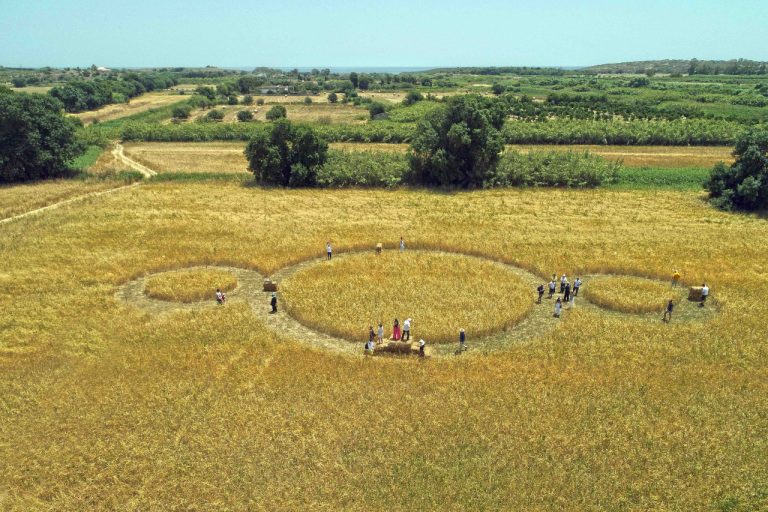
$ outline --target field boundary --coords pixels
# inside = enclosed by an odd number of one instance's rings
[[[35,215],[50,210],[54,210],[63,206],[90,198],[97,197],[136,187],[142,184],[140,182],[134,183],[117,187],[106,190],[88,193],[38,208],[19,214],[9,217],[0,220],[0,224],[9,223],[16,220]]]
[[[136,161],[125,155],[123,146],[119,143],[117,143],[112,151],[112,154],[116,160],[126,165],[132,169],[142,174],[146,178],[150,178],[158,174],[156,171]]]

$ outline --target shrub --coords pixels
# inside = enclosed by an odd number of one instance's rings
[[[417,90],[410,90],[406,95],[402,102],[405,106],[411,105],[424,99],[423,95]]]
[[[385,113],[387,109],[385,105],[379,102],[372,102],[368,107],[370,118],[373,119],[377,116]]]
[[[86,146],[75,137],[78,124],[83,125],[75,118],[67,118],[62,112],[63,104],[50,96],[21,94],[0,94],[0,182],[8,182],[43,179],[60,175],[67,170],[67,163],[84,152]]]
[[[327,161],[317,172],[317,182],[319,186],[332,188],[349,187],[394,187],[401,184],[408,172],[409,167],[406,155],[399,153],[380,151],[329,151]]]
[[[193,108],[189,105],[180,105],[172,108],[172,117],[176,119],[187,119],[190,115]]]
[[[747,211],[768,209],[768,131],[750,130],[745,133],[738,139],[733,153],[736,159],[730,167],[726,167],[723,163],[719,163],[713,168],[710,176],[705,185],[712,203],[721,209],[730,210],[734,209]]]
[[[259,98],[256,100],[256,104],[260,106],[265,104],[265,102],[264,98]]]
[[[242,100],[242,104],[248,106],[253,104],[254,102],[253,96],[251,95],[245,95]]]
[[[237,113],[237,119],[241,122],[247,122],[253,120],[253,113],[250,111],[246,110],[242,110]]]
[[[294,126],[286,120],[277,120],[269,132],[258,132],[250,141],[245,150],[245,155],[249,162],[249,168],[254,174],[257,181],[262,184],[294,187],[315,186],[318,169],[326,162],[328,144],[307,126]]]
[[[622,165],[617,162],[607,160],[587,152],[561,151],[531,151],[525,154],[515,151],[507,151],[485,182],[486,187],[510,186],[557,187],[572,187],[576,188],[593,187],[616,182]]]
[[[266,114],[266,119],[272,121],[287,117],[287,112],[286,108],[282,105],[274,105]]]
[[[502,94],[506,91],[506,88],[502,84],[496,83],[492,85],[492,93],[498,96]]]
[[[305,97],[303,101],[304,104],[307,105],[311,105],[313,102],[311,98],[309,97]]]
[[[213,109],[206,114],[206,119],[210,121],[222,121],[224,118],[224,112],[221,110],[217,109]]]
[[[338,99],[338,95],[334,92],[331,92],[328,96],[328,101],[333,104],[337,103]]]

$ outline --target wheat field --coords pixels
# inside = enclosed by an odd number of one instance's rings
[[[237,286],[237,278],[229,272],[224,270],[208,269],[196,269],[194,270],[186,270],[155,275],[148,278],[145,284],[145,293],[148,297],[168,301],[174,301],[186,303],[196,302],[206,299],[213,301],[217,288],[226,293],[232,290]]]
[[[763,305],[768,227],[764,218],[713,211],[698,193],[663,191],[496,190],[475,192],[262,190],[237,183],[152,182],[1,226],[0,323],[0,510],[63,510],[760,510],[768,507],[768,374]],[[658,318],[626,317],[578,307],[560,319],[556,327],[496,354],[470,350],[462,355],[422,360],[376,358],[333,353],[265,327],[246,303],[154,315],[115,299],[117,287],[139,276],[211,263],[255,269],[266,275],[298,262],[322,256],[328,238],[338,253],[397,241],[403,234],[410,249],[439,249],[477,255],[522,267],[545,279],[553,273],[640,275],[667,281],[672,269],[680,269],[684,286],[707,281],[720,309],[704,321],[662,323]],[[483,301],[476,308],[493,310],[497,304]]]
[[[393,320],[397,317],[401,326],[407,317],[413,319],[412,332],[415,339],[425,338],[431,343],[456,343],[461,328],[477,337],[493,334],[519,322],[532,309],[534,293],[513,273],[490,262],[453,254],[442,254],[411,250],[403,252],[388,250],[377,256],[371,251],[307,268],[283,282],[282,295],[287,308],[295,318],[314,329],[354,341],[366,341],[371,325],[376,331],[379,320],[383,324],[387,338],[391,337]],[[485,303],[495,304],[495,308],[478,308]]]
[[[71,115],[79,118],[86,125],[93,123],[95,121],[101,122],[113,120],[136,114],[155,108],[161,107],[184,100],[185,96],[181,96],[175,91],[167,90],[165,91],[156,91],[143,94],[134,98],[130,99],[128,103],[106,105],[97,110],[83,112]]]

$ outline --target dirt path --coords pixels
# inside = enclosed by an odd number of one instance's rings
[[[146,178],[150,178],[157,175],[156,171],[145,166],[131,159],[124,154],[124,149],[121,143],[117,143],[112,151],[112,154],[117,161],[126,165],[130,168],[139,172]]]
[[[111,189],[88,193],[38,208],[16,215],[2,219],[0,219],[0,225],[31,216],[47,211],[57,209],[63,206],[90,198],[98,197],[103,195],[110,194],[139,186],[142,182],[137,182],[128,185],[120,186]],[[157,172],[131,159],[124,154],[124,150],[122,145],[118,143],[112,151],[112,154],[116,160],[139,172],[146,178],[150,178],[157,175]]]
[[[83,200],[117,192],[139,186],[142,183],[138,182],[102,191],[93,192],[71,198],[55,203],[0,220],[0,224],[7,223],[44,212],[50,210],[54,210],[63,206]]]

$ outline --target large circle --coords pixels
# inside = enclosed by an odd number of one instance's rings
[[[429,251],[387,251],[380,255],[371,252],[346,255],[342,258],[319,262],[301,269],[281,283],[282,302],[289,314],[308,327],[351,341],[367,340],[370,325],[376,330],[379,321],[383,321],[386,338],[392,335],[394,318],[399,319],[401,327],[406,318],[412,318],[412,337],[426,339],[430,343],[457,342],[460,327],[474,338],[492,334],[512,326],[528,315],[532,308],[535,291],[508,266],[469,256]]]

